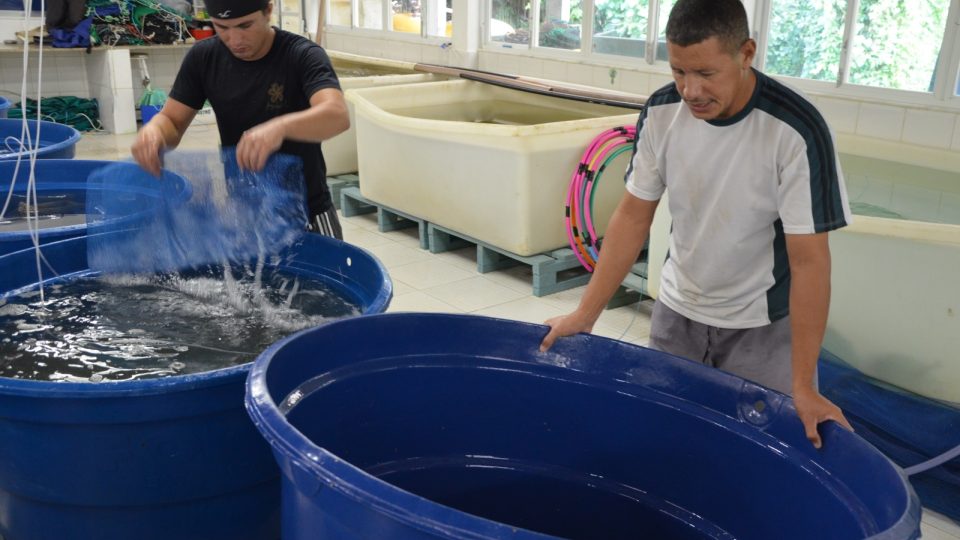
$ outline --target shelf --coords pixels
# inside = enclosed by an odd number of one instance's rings
[[[156,50],[165,49],[169,50],[184,49],[188,49],[193,46],[193,41],[186,43],[165,44],[157,45],[128,45],[91,47],[91,53],[113,50]],[[44,54],[54,53],[61,54],[67,54],[86,53],[87,49],[82,47],[74,48],[60,48],[44,45],[42,49]],[[0,44],[0,54],[22,54],[24,50],[23,46],[19,45],[12,45]],[[29,49],[32,55],[38,50],[38,45],[31,45]]]

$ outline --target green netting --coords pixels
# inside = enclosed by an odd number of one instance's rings
[[[69,125],[80,131],[91,131],[101,129],[98,105],[95,99],[87,99],[74,96],[59,96],[55,97],[41,98],[40,105],[42,120],[53,121],[62,124]],[[27,97],[25,111],[28,119],[37,119],[37,101]],[[24,118],[24,108],[21,101],[8,111],[8,118]]]
[[[148,85],[144,91],[138,103],[141,107],[145,105],[152,106],[161,106],[165,103],[167,96],[165,92],[161,90],[153,89]]]

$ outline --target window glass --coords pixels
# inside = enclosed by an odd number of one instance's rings
[[[582,12],[580,0],[541,0],[540,5],[539,47],[572,50],[580,50]]]
[[[383,4],[382,0],[356,0],[359,4],[359,26],[362,28],[383,30]]]
[[[489,32],[491,41],[496,42],[528,45],[530,41],[530,7],[529,0],[491,0],[491,18],[489,22]]]
[[[846,0],[774,0],[771,9],[765,69],[767,73],[818,80],[836,81],[838,77],[846,6]]]
[[[950,0],[916,0],[908,2],[893,2],[885,0],[860,0],[855,37],[853,43],[848,82],[861,85],[925,92],[932,92],[934,88],[938,58],[943,37]]]
[[[593,35],[593,50],[598,53],[637,57],[644,57],[648,21],[649,5],[649,0],[595,0],[594,4]]]
[[[341,26],[345,26],[349,27],[351,24],[351,0],[333,0],[328,4],[329,7],[327,23],[331,25]]]

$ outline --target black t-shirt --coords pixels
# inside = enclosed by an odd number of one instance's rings
[[[327,88],[341,88],[328,56],[319,45],[300,36],[275,28],[276,33],[270,51],[256,62],[237,59],[216,36],[196,43],[186,54],[170,93],[170,97],[194,109],[201,109],[205,100],[209,100],[215,112],[222,145],[235,147],[244,131],[278,116],[308,109],[310,97],[319,90]],[[325,181],[326,169],[320,144],[297,142],[286,140],[278,151],[299,156],[303,160],[307,191],[308,208],[311,215],[327,211],[331,206],[331,197]]]

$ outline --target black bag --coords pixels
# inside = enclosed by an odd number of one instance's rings
[[[71,29],[75,27],[85,18],[86,4],[85,0],[47,0],[45,7],[46,11],[45,16],[45,23],[48,29],[59,28],[64,28]]]

